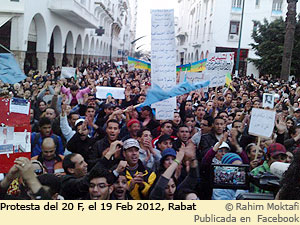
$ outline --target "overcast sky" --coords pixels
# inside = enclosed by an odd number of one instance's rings
[[[140,45],[141,47],[137,50],[151,50],[151,17],[150,10],[153,9],[174,9],[175,11],[175,16],[178,15],[178,0],[138,0],[138,6],[137,23],[137,27],[136,38],[138,38],[142,36],[147,35],[148,36],[136,42],[136,47],[137,49]]]

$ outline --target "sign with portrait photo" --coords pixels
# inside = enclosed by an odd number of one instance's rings
[[[273,109],[274,107],[274,95],[269,93],[264,93],[263,96],[263,108],[268,108]]]

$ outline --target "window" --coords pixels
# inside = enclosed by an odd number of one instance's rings
[[[232,8],[241,8],[242,2],[242,0],[232,0]]]
[[[239,23],[241,22],[235,21],[231,21],[230,24],[230,29],[229,34],[234,34],[238,35],[239,31]]]
[[[259,7],[260,4],[260,0],[255,0],[255,6],[258,7]]]
[[[272,11],[282,11],[282,0],[273,0],[272,9]]]

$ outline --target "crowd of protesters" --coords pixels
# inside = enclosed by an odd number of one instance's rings
[[[277,198],[282,199],[298,199],[299,179],[294,177],[299,171],[300,121],[300,88],[295,81],[284,82],[267,75],[258,79],[253,76],[234,78],[230,87],[209,88],[208,92],[199,90],[177,97],[177,106],[173,120],[156,120],[155,111],[150,106],[134,107],[146,100],[147,91],[151,86],[151,74],[147,71],[127,71],[125,67],[115,67],[107,63],[91,64],[77,68],[77,78],[65,79],[60,77],[60,68],[53,68],[45,74],[30,70],[25,81],[11,85],[0,83],[0,92],[2,97],[17,97],[31,100],[30,121],[32,130],[31,141],[31,160],[21,157],[16,160],[14,165],[0,183],[0,199],[64,199],[68,200],[87,199],[128,199],[138,200],[151,199],[160,200],[187,199],[191,200],[202,199],[236,199],[237,195],[245,191],[230,189],[213,189],[210,184],[212,164],[248,164],[252,175],[270,171],[270,165],[274,162],[293,162],[287,173]],[[248,133],[252,108],[262,108],[262,93],[272,93],[275,99],[276,119],[272,138],[262,138],[259,145],[257,138]],[[96,99],[96,86],[121,87],[125,88],[125,99],[115,99],[109,94],[106,99]],[[246,192],[259,193],[268,193],[268,191],[252,184]]]

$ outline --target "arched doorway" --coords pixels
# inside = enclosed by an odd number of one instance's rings
[[[74,46],[73,35],[71,31],[69,31],[66,38],[64,49],[63,62],[63,66],[67,66],[69,63],[69,65],[73,64],[73,58],[72,58],[74,51]]]
[[[30,25],[29,24],[29,29],[27,41],[27,49],[25,58],[24,63],[24,69],[25,73],[31,69],[36,70],[39,68],[44,70],[45,68],[41,67],[43,62],[38,62],[37,53],[38,52],[46,52],[47,40],[47,34],[46,25],[43,16],[40,14],[36,14],[32,19]],[[39,71],[43,73],[45,71]]]

